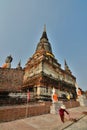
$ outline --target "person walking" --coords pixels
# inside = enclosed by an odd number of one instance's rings
[[[68,116],[69,114],[69,113],[66,109],[65,105],[62,105],[59,110],[59,113],[61,121],[64,123],[65,116],[65,112]]]

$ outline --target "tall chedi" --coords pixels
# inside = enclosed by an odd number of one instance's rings
[[[58,93],[59,90],[64,91],[70,91],[70,93],[72,88],[72,94],[74,93],[75,95],[75,83],[76,79],[72,74],[67,71],[62,69],[61,66],[61,64],[59,64],[57,59],[55,57],[52,51],[52,48],[50,42],[49,42],[46,30],[46,26],[44,26],[44,29],[42,35],[38,44],[37,45],[35,52],[32,57],[28,60],[25,66],[25,71],[23,83],[23,88],[24,90],[29,89],[37,95],[51,95],[53,87],[54,88],[55,88]]]

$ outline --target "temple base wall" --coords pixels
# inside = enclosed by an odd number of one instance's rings
[[[6,106],[0,107],[0,122],[12,121],[13,120],[25,118],[29,117],[34,116],[45,114],[51,113],[50,112],[50,106],[53,104],[50,102],[41,102],[43,103],[39,103],[32,105],[34,104],[30,104],[26,105],[28,104],[23,105],[11,106]],[[65,103],[66,108],[70,108],[71,106],[74,107],[78,107],[79,105],[80,104],[76,101],[72,101],[72,103],[67,102],[63,102],[64,105]]]

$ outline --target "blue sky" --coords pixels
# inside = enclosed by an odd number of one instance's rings
[[[43,31],[44,24],[46,24],[46,28],[49,41],[51,44],[53,53],[58,61],[61,65],[62,68],[64,68],[64,59],[66,59],[68,65],[74,76],[75,74],[77,81],[78,85],[84,90],[87,90],[87,0],[0,0],[0,66],[2,66],[5,61],[6,57],[11,54],[13,58],[12,64],[12,68],[16,68],[17,64],[21,59],[21,63],[22,67],[24,67],[29,57],[31,57],[34,53]]]

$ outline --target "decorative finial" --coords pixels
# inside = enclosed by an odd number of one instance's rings
[[[23,68],[21,66],[21,60],[20,60],[17,66],[18,70],[19,69]]]
[[[46,32],[46,24],[44,24],[44,32]]]
[[[40,40],[44,39],[48,41],[46,30],[46,24],[44,24],[44,29],[41,37]]]
[[[66,60],[64,60],[64,64],[65,66],[64,65],[66,71],[68,68],[68,66]]]
[[[70,74],[71,72],[67,64],[66,60],[64,60],[65,64],[65,71],[69,72]]]

